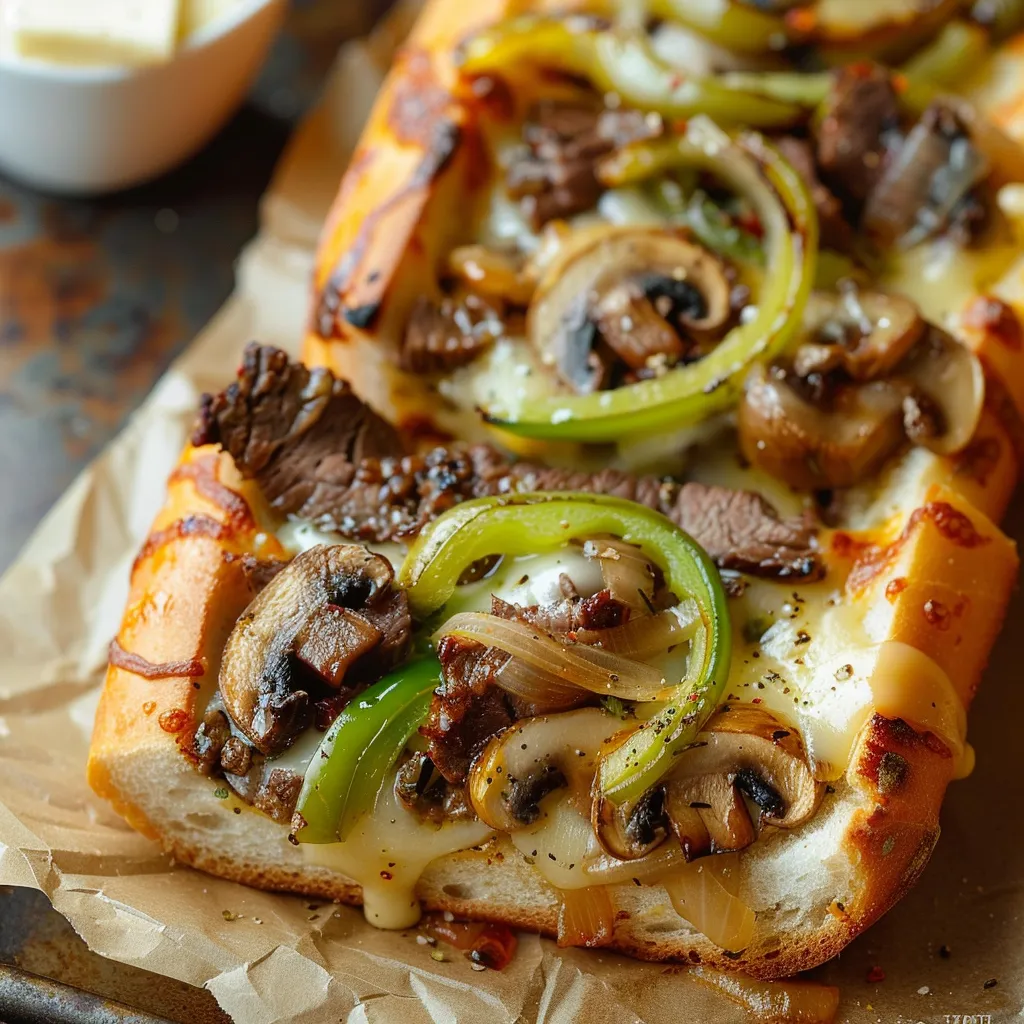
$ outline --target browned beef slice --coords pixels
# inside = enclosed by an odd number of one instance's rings
[[[858,205],[867,197],[884,171],[899,122],[897,97],[888,72],[874,65],[854,64],[837,73],[818,132],[817,143],[817,163],[825,182],[844,198]]]
[[[499,617],[521,621],[551,634],[567,634],[582,630],[592,630],[612,628],[628,622],[630,607],[612,596],[610,590],[604,589],[586,598],[565,598],[552,604],[524,606],[510,603],[492,595],[491,602],[491,613]]]
[[[852,240],[852,229],[844,217],[842,205],[836,196],[820,181],[814,159],[812,147],[810,141],[792,136],[784,136],[776,140],[776,146],[801,177],[808,188],[818,214],[821,243],[823,247],[845,252]]]
[[[329,396],[303,415],[301,432],[295,431],[295,414],[273,415],[274,403],[294,409],[292,379],[311,381],[314,373],[288,363],[282,352],[249,348],[239,382],[215,398],[205,399],[196,442],[218,441],[232,454],[243,477],[256,478],[268,500],[282,514],[292,514],[352,538],[380,542],[412,537],[438,515],[467,498],[535,490],[575,490],[623,497],[658,510],[694,536],[720,567],[767,576],[816,577],[822,572],[813,525],[804,520],[780,519],[771,505],[756,494],[605,469],[592,474],[511,461],[487,445],[438,447],[423,455],[380,457],[386,441],[398,448],[398,439],[393,430],[328,374],[318,376],[317,390]],[[247,425],[247,417],[259,421],[259,444],[248,442],[258,431]],[[270,378],[262,387],[253,386],[264,377]]]
[[[204,395],[192,440],[195,445],[217,443],[230,453],[244,477],[258,477],[261,488],[272,505],[284,512],[296,512],[308,503],[321,504],[334,500],[350,487],[362,462],[400,453],[403,445],[394,429],[359,400],[346,385],[324,368],[311,369],[290,360],[283,351],[254,343],[247,346],[237,380],[217,396]]]
[[[405,660],[411,639],[412,624],[407,595],[404,590],[392,591],[382,600],[373,605],[361,608],[358,613],[382,634],[382,638],[376,647],[358,661],[353,670],[353,678],[357,680],[376,680]]]
[[[508,695],[494,683],[495,673],[509,658],[508,654],[472,641],[446,635],[440,641],[437,652],[442,668],[442,683],[435,693],[427,720],[419,731],[428,740],[428,753],[435,767],[449,783],[458,783],[465,780],[472,760],[490,738],[515,720],[516,712]]]
[[[596,174],[599,159],[628,142],[656,134],[660,129],[659,123],[637,111],[603,110],[600,106],[559,101],[542,101],[532,111],[523,129],[524,146],[521,153],[509,166],[506,179],[509,195],[521,199],[524,212],[538,229],[553,218],[565,218],[592,208],[604,190]]]
[[[414,304],[410,314],[401,348],[401,366],[407,371],[419,374],[451,371],[472,361],[486,349],[501,333],[502,324],[497,311],[478,297],[469,295],[463,302],[449,297],[436,302],[425,296],[420,296]]]

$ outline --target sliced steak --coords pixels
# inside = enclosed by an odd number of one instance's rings
[[[630,613],[629,606],[613,597],[609,590],[604,589],[586,598],[566,597],[552,604],[524,606],[507,602],[493,595],[491,599],[491,613],[503,618],[518,620],[548,633],[563,635],[583,630],[596,630],[610,628],[624,624],[628,621]]]
[[[817,134],[817,164],[824,181],[857,210],[885,172],[893,146],[899,144],[899,111],[897,97],[888,72],[881,67],[863,63],[849,66],[837,72]]]
[[[604,189],[597,177],[598,159],[629,142],[659,134],[661,127],[659,120],[631,110],[605,110],[595,104],[578,104],[559,101],[541,101],[529,114],[523,129],[524,146],[507,168],[506,184],[510,196],[521,201],[522,210],[536,230],[554,218],[566,218],[593,208]]]
[[[910,131],[899,153],[872,189],[864,208],[863,229],[878,245],[886,248],[896,245],[904,247],[915,245],[949,228],[954,229],[963,240],[969,240],[975,227],[984,220],[985,207],[971,191],[988,171],[987,162],[972,140],[969,129],[951,102],[940,100],[932,103]]]
[[[204,395],[192,440],[194,445],[217,443],[230,453],[245,477],[257,477],[264,493],[273,506],[287,513],[326,502],[353,483],[361,463],[400,453],[403,447],[396,431],[359,400],[347,385],[322,368],[308,369],[274,347],[251,344],[246,348],[237,380],[217,396]]]
[[[497,310],[477,296],[471,295],[462,300],[446,297],[437,302],[421,295],[413,305],[402,344],[400,358],[402,368],[411,373],[428,374],[451,371],[472,362],[503,333],[503,322]]]
[[[450,783],[461,783],[466,779],[472,760],[491,737],[514,721],[517,715],[512,698],[495,684],[495,674],[511,656],[506,653],[473,641],[445,635],[439,642],[437,652],[442,668],[442,683],[435,692],[428,717],[420,732],[427,740],[429,757],[440,774]]]
[[[219,443],[232,455],[243,477],[256,479],[270,504],[282,515],[294,515],[349,537],[375,543],[411,538],[441,513],[468,498],[536,490],[559,491],[575,490],[623,497],[660,511],[694,536],[720,567],[771,577],[819,577],[823,572],[812,523],[803,519],[780,519],[773,507],[757,494],[606,469],[593,473],[551,468],[527,462],[512,462],[488,445],[438,447],[422,455],[400,455],[398,435],[326,371],[310,371],[297,364],[289,364],[283,353],[249,346],[238,382],[216,398],[205,398],[194,443]],[[293,394],[312,391],[324,397],[298,417]],[[273,398],[289,408],[284,415],[274,415]]]
[[[853,239],[852,228],[845,218],[841,201],[820,181],[811,143],[807,140],[793,136],[784,136],[775,140],[777,148],[800,176],[809,190],[818,215],[821,246],[843,252],[848,249]]]

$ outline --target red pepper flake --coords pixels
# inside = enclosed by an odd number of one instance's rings
[[[755,704],[759,704],[763,702],[762,698],[758,697],[752,699],[751,703]]]
[[[873,984],[880,983],[885,981],[886,977],[885,971],[879,966],[872,966],[866,974],[866,982]]]
[[[383,880],[388,881],[392,880],[393,876],[391,872],[386,870],[380,870],[380,876]]]
[[[144,714],[148,716],[152,714],[155,710],[157,706],[156,701],[146,701],[142,706],[142,710]]]
[[[171,709],[162,713],[159,717],[158,721],[160,726],[165,732],[174,733],[181,731],[186,725],[189,719],[188,713],[181,709]]]
[[[885,596],[890,603],[894,603],[898,597],[909,585],[908,580],[904,577],[895,577],[888,582],[885,589]]]

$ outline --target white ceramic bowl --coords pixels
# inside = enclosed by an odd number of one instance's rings
[[[40,189],[68,193],[106,192],[137,184],[172,168],[199,149],[240,105],[283,20],[288,0],[243,0],[236,10],[204,27],[187,41],[167,63],[138,68],[74,67],[0,56],[0,170]]]

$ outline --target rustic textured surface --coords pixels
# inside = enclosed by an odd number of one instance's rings
[[[295,121],[308,109],[341,41],[364,28],[384,2],[351,5],[322,0],[299,0],[248,103],[218,137],[189,164],[148,185],[96,201],[47,197],[0,176],[0,481],[0,571],[7,567],[36,524],[84,465],[112,438],[166,367],[220,307],[233,287],[233,262],[240,248],[256,232],[258,202]],[[38,892],[0,888],[0,964],[11,964],[159,1016],[195,1024],[227,1020],[208,993],[91,955],[73,931]],[[15,1018],[0,989],[0,1022]]]

